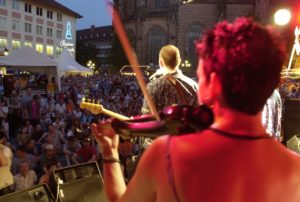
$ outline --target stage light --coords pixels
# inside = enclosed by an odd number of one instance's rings
[[[281,25],[281,26],[285,25],[289,23],[291,19],[291,12],[287,9],[279,9],[274,15],[274,20],[277,25]]]

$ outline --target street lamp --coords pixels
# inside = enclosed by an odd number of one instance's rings
[[[190,68],[191,66],[191,62],[190,64],[189,60],[185,60],[184,63],[183,62],[181,66],[183,67]]]
[[[90,59],[87,64],[88,67],[94,70],[95,68],[95,63],[93,63]]]

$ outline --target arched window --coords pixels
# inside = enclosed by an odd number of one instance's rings
[[[148,45],[148,49],[145,50],[148,51],[147,58],[148,65],[150,63],[158,64],[158,58],[159,52],[162,47],[162,46],[166,45],[167,41],[167,37],[165,32],[162,28],[158,26],[155,26],[151,28],[150,29],[148,32],[148,41],[147,39]]]
[[[186,59],[191,63],[192,67],[196,68],[195,65],[197,65],[197,56],[195,50],[195,44],[196,40],[200,39],[202,32],[203,27],[199,24],[192,24],[188,29],[185,39],[185,47]]]
[[[169,0],[155,0],[155,7],[156,9],[167,8],[169,4]]]

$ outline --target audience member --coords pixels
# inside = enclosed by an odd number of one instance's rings
[[[19,166],[19,173],[14,176],[15,187],[15,191],[19,191],[30,188],[31,187],[35,185],[37,181],[37,176],[35,172],[35,171],[29,169],[29,163],[25,161],[23,162],[21,162]]]
[[[97,159],[97,154],[96,150],[91,144],[91,138],[88,137],[83,140],[83,144],[81,148],[78,148],[80,149],[76,151],[75,155],[72,156],[72,161],[76,163],[76,164],[81,163],[89,162],[98,160]]]
[[[0,196],[10,193],[12,190],[10,186],[14,183],[13,178],[13,176],[10,170],[11,169],[13,154],[10,148],[5,145],[4,142],[5,136],[6,136],[3,131],[0,131]]]
[[[48,144],[45,149],[47,150],[42,154],[42,155],[39,161],[39,165],[43,172],[46,174],[49,172],[48,167],[49,169],[49,165],[56,165],[58,169],[59,168],[61,167],[61,162],[60,164],[59,159],[55,152],[55,148],[53,144]]]
[[[50,176],[55,169],[57,169],[57,165],[55,164],[51,164],[47,166],[47,168],[48,172],[41,176],[39,180],[39,183],[37,184],[48,184],[49,186],[49,180]]]
[[[35,170],[36,168],[36,159],[33,155],[26,152],[26,146],[24,145],[17,147],[15,155],[13,159],[12,166],[12,172],[15,176],[18,172],[18,168],[20,167],[21,162],[25,162],[24,161],[28,162],[30,170]]]

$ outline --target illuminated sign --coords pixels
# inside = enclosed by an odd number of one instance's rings
[[[67,49],[69,52],[75,52],[74,46],[75,47],[73,43],[67,42],[66,40],[62,40],[60,43],[60,46]]]
[[[72,23],[68,22],[67,21],[66,30],[65,38],[71,40],[72,39],[71,24]]]
[[[66,27],[65,40],[60,41],[60,46],[68,50],[69,52],[74,53],[75,51],[75,47],[74,43],[68,41],[71,40],[72,40],[72,36],[71,23],[68,21],[66,25]]]

